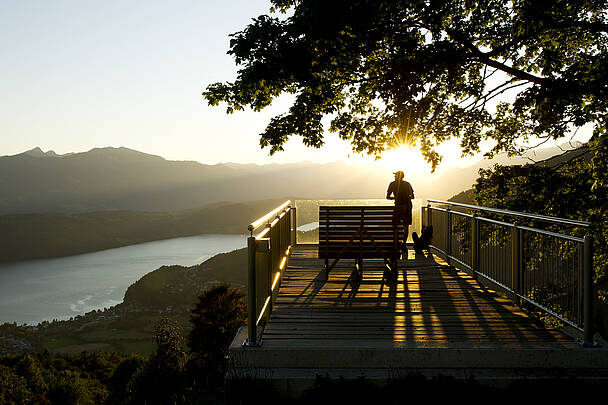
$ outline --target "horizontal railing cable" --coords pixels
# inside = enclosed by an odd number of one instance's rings
[[[584,227],[591,227],[591,222],[567,219],[563,218],[533,214],[494,208],[461,203],[452,202],[432,199],[427,199],[428,203],[435,204],[441,204],[470,209],[473,210],[511,216],[521,217],[529,219],[552,223]]]

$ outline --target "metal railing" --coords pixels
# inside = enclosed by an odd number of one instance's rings
[[[437,200],[428,200],[428,205],[422,208],[422,225],[433,225],[432,248],[442,254],[448,262],[488,282],[496,289],[509,295],[515,303],[530,306],[536,311],[554,318],[582,332],[585,346],[593,346],[592,312],[593,298],[593,240],[589,232],[590,222],[571,220]],[[586,235],[580,237],[511,222],[517,221],[535,223],[539,221],[554,226],[568,226],[586,230]]]
[[[258,331],[262,329],[271,312],[276,297],[292,246],[295,242],[295,220],[295,209],[289,200],[247,226],[250,233],[247,244],[248,248],[248,338],[244,345],[251,346],[259,346],[260,342]],[[263,229],[254,236],[254,232]]]

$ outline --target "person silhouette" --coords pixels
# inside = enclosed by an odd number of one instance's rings
[[[404,180],[404,171],[398,171],[393,173],[396,179],[389,184],[387,191],[386,199],[394,200],[395,204],[393,210],[393,214],[392,221],[394,237],[394,245],[395,255],[397,257],[399,240],[399,226],[402,221],[404,225],[403,243],[402,248],[403,252],[407,252],[406,244],[408,236],[409,225],[412,225],[412,204],[411,200],[414,199],[414,192],[410,183]]]

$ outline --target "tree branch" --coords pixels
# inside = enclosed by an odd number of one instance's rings
[[[492,52],[484,53],[477,48],[474,44],[461,33],[451,29],[446,29],[446,33],[456,40],[459,43],[472,52],[472,59],[481,62],[504,72],[516,78],[538,84],[542,84],[545,79],[507,65],[503,63],[490,58],[493,53]]]
[[[511,79],[489,91],[484,95],[478,98],[463,108],[465,110],[474,109],[478,107],[478,102],[483,100],[482,105],[483,103],[484,108],[486,103],[499,95],[511,89],[528,84],[526,83],[517,83],[507,86],[515,81],[515,79]]]
[[[504,72],[510,75],[519,79],[531,82],[537,84],[543,84],[546,79],[529,73],[521,70],[516,69],[501,62],[492,59],[488,57],[484,54],[480,52],[472,58]]]

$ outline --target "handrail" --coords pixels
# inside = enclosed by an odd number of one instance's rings
[[[567,225],[586,227],[591,227],[591,222],[567,219],[563,218],[520,212],[480,206],[446,201],[441,200],[427,199],[429,203],[449,205],[493,213],[513,216],[517,216],[530,219],[553,223]]]
[[[281,205],[248,225],[248,230],[252,233],[256,229],[265,224],[269,222],[269,219],[273,219],[276,214],[280,212],[291,203],[291,200],[287,200]]]
[[[433,226],[434,237],[431,247],[434,251],[443,255],[447,262],[489,282],[494,289],[501,290],[511,296],[516,304],[524,302],[583,333],[584,346],[593,347],[593,307],[594,295],[592,283],[593,277],[593,237],[589,234],[579,237],[496,220],[477,215],[467,215],[451,210],[450,205],[485,212],[515,216],[561,224],[589,227],[592,223],[531,214],[436,200],[426,200],[430,203],[422,208],[423,225]],[[431,204],[449,205],[446,209]]]
[[[248,338],[244,345],[251,347],[259,346],[258,327],[262,328],[270,314],[272,307],[277,295],[280,283],[292,246],[295,242],[295,213],[295,209],[289,205],[292,201],[288,200],[262,217],[251,223],[247,228],[251,233],[247,240],[248,252]],[[266,227],[254,237],[252,232],[263,225]]]

